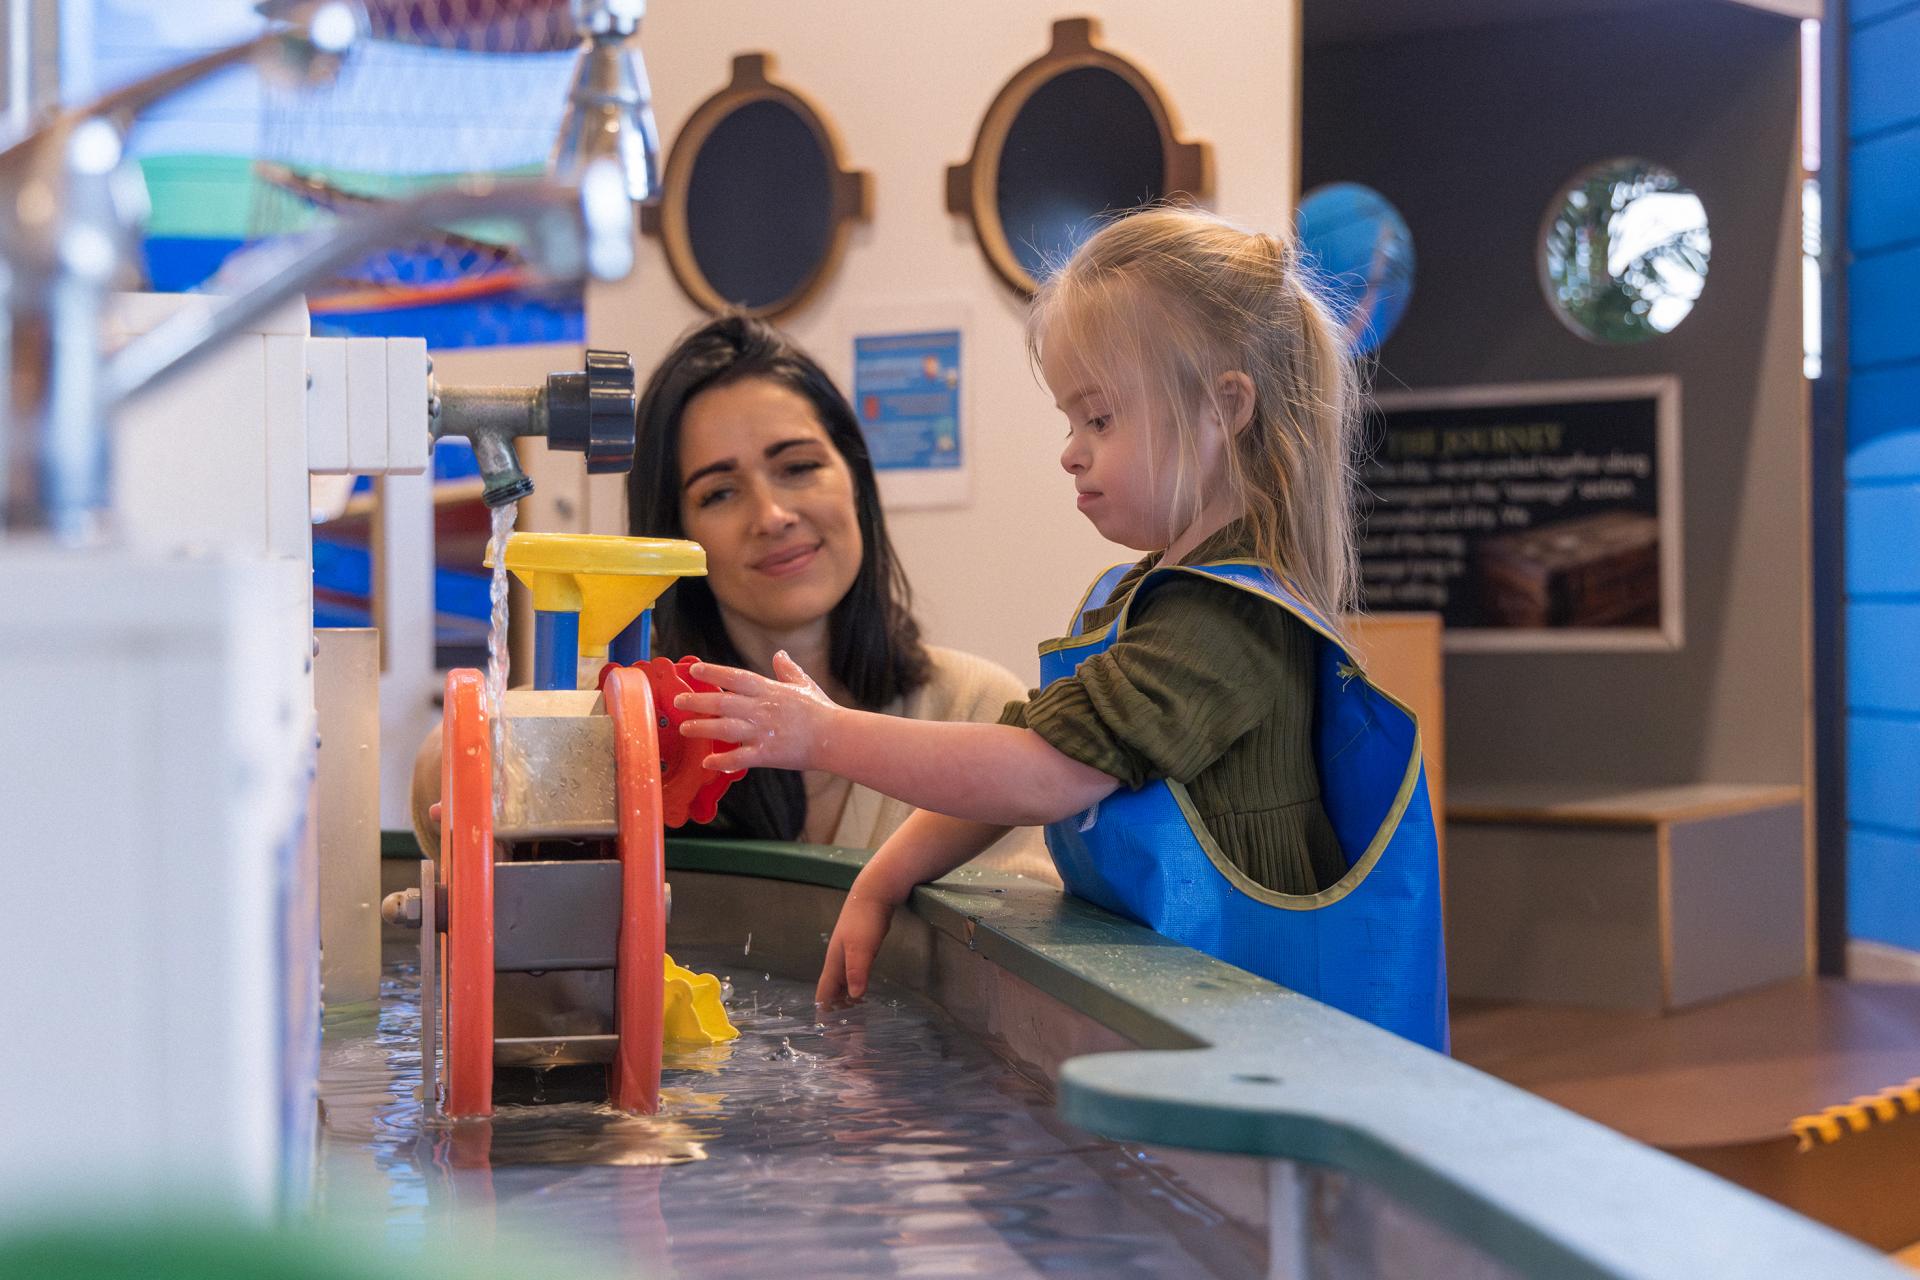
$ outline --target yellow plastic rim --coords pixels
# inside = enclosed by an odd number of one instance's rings
[[[529,588],[537,611],[579,613],[579,646],[584,657],[603,657],[612,640],[679,578],[706,574],[705,549],[688,540],[549,533],[515,533],[507,539],[505,566]]]

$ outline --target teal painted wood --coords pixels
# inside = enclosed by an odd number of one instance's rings
[[[981,955],[1147,1049],[1076,1058],[1063,1066],[1058,1105],[1067,1121],[1112,1139],[1305,1162],[1349,1172],[1527,1274],[1556,1277],[1705,1279],[1799,1274],[1833,1280],[1910,1275],[1873,1251],[1743,1190],[1463,1065],[1080,903],[1013,877],[964,870],[916,893],[913,910]],[[667,866],[847,887],[867,855],[859,851],[775,844],[668,840]]]

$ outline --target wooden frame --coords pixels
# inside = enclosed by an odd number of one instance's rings
[[[1684,644],[1683,542],[1682,481],[1679,443],[1680,385],[1675,375],[1494,385],[1378,393],[1371,402],[1383,411],[1510,406],[1534,401],[1555,402],[1648,398],[1657,400],[1655,454],[1658,480],[1657,514],[1660,530],[1660,625],[1656,628],[1447,628],[1444,638],[1447,652],[1634,652],[1679,650]]]
[[[838,135],[818,109],[798,92],[769,78],[774,59],[765,52],[749,52],[734,57],[730,83],[697,107],[674,141],[663,175],[661,199],[641,207],[640,230],[661,240],[674,279],[694,303],[712,314],[736,308],[756,317],[771,318],[790,312],[809,299],[840,262],[853,221],[871,218],[872,184],[869,172],[845,168]],[[756,307],[738,307],[715,290],[700,267],[693,250],[688,208],[691,178],[701,150],[716,128],[738,109],[767,100],[786,107],[801,119],[813,134],[827,162],[831,228],[827,252],[794,291],[773,303]]]
[[[947,210],[968,219],[984,255],[997,274],[1018,293],[1031,296],[1039,285],[1021,264],[1009,242],[998,212],[999,160],[1009,132],[1021,109],[1040,88],[1065,72],[1092,67],[1109,71],[1124,80],[1144,101],[1159,133],[1165,164],[1162,187],[1167,199],[1204,199],[1211,191],[1212,157],[1207,143],[1181,140],[1170,105],[1151,78],[1135,64],[1095,43],[1099,30],[1093,18],[1077,17],[1054,22],[1048,52],[1019,69],[1004,85],[984,113],[969,159],[947,168]]]

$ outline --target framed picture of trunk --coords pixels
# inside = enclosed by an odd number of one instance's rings
[[[1657,377],[1380,393],[1368,406],[1359,467],[1361,597],[1368,612],[1433,611],[1443,616],[1448,651],[1673,650],[1684,643],[1678,378]]]

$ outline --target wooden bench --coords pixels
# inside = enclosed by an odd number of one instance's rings
[[[1475,786],[1455,782],[1447,799],[1448,847],[1446,891],[1450,984],[1455,998],[1556,1003],[1659,1013],[1802,975],[1807,967],[1806,872],[1802,791],[1799,787],[1708,783],[1641,789],[1541,785]]]

